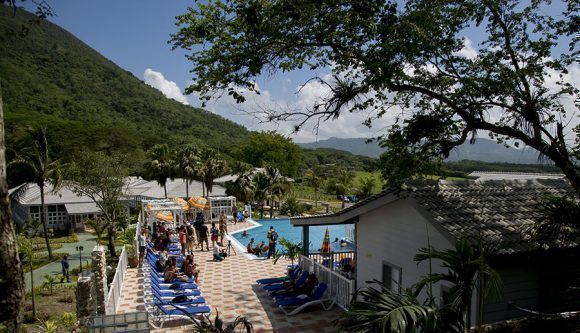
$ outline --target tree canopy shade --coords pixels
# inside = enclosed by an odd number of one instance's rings
[[[329,93],[308,110],[265,110],[266,120],[295,120],[297,130],[308,120],[322,121],[339,117],[343,112],[374,111],[366,124],[390,111],[398,112],[397,124],[383,137],[388,141],[395,135],[398,145],[446,157],[453,148],[469,139],[474,140],[480,131],[488,132],[499,141],[513,139],[535,149],[564,172],[576,190],[580,194],[580,174],[576,165],[578,158],[565,140],[567,117],[575,107],[563,105],[561,98],[574,98],[579,91],[564,79],[578,52],[574,35],[580,7],[579,1],[565,0],[557,6],[542,0],[520,3],[514,0],[458,0],[452,1],[410,0],[401,5],[393,1],[369,0],[265,1],[215,1],[192,8],[176,18],[180,30],[172,36],[173,47],[194,50],[187,57],[193,64],[194,81],[186,92],[199,92],[203,99],[209,99],[217,92],[227,92],[239,102],[246,100],[243,94],[256,91],[255,79],[261,74],[306,68],[320,70],[327,67],[333,75],[311,78],[327,86]],[[467,31],[477,31],[477,50],[468,48],[471,41],[465,38]],[[568,49],[560,53],[559,42],[569,43]],[[558,9],[562,11],[551,16],[547,14]]]
[[[280,171],[281,174],[287,176],[294,176],[297,174],[298,166],[302,159],[300,148],[289,139],[280,134],[273,131],[264,131],[260,132],[252,132],[247,139],[242,142],[237,148],[236,155],[238,159],[258,167],[271,166]]]

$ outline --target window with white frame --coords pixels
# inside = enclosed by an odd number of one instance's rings
[[[399,293],[401,292],[402,274],[402,269],[397,266],[383,260],[382,273],[382,280],[383,284],[389,288],[392,292]]]

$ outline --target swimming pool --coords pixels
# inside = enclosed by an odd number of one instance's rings
[[[278,239],[285,238],[294,243],[298,243],[302,242],[302,227],[293,227],[289,219],[264,219],[255,221],[260,225],[247,230],[247,237],[242,237],[243,231],[230,234],[245,248],[252,237],[257,245],[261,241],[268,245],[267,233],[272,225],[278,233]],[[342,239],[345,237],[345,225],[337,225],[333,226],[328,226],[330,234],[331,244],[331,250],[335,252],[346,251],[353,251],[354,245],[350,244],[346,247],[340,247],[339,242],[334,242],[335,238]],[[310,244],[309,248],[311,252],[317,252],[321,247],[327,226],[312,226],[310,229]]]

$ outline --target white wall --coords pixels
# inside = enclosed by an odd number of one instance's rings
[[[432,246],[440,250],[452,247],[451,243],[441,234],[418,212],[407,202],[403,200],[398,200],[360,216],[356,227],[357,265],[357,288],[365,286],[365,281],[382,280],[382,268],[383,260],[402,268],[402,287],[407,288],[416,283],[428,273],[428,261],[417,265],[413,259],[419,249],[428,245],[427,229],[428,230],[429,240]],[[434,296],[440,297],[440,288],[437,284],[433,289]],[[434,272],[445,271],[434,262],[433,267]]]

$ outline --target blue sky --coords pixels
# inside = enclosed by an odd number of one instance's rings
[[[140,79],[162,91],[167,96],[199,108],[201,102],[194,96],[184,96],[182,92],[193,76],[189,72],[192,67],[181,50],[172,51],[168,42],[171,33],[176,31],[175,16],[186,12],[187,7],[195,5],[194,0],[103,0],[97,1],[57,0],[49,1],[56,15],[49,19],[67,30],[121,67],[131,72]],[[309,83],[300,95],[295,94],[298,87],[314,74],[322,77],[331,73],[329,69],[316,73],[301,71],[260,78],[258,82],[262,95],[252,97],[241,106],[226,98],[209,104],[205,108],[254,130],[261,129],[275,129],[284,134],[290,135],[295,141],[302,142],[331,137],[372,137],[381,134],[395,116],[377,121],[371,130],[361,124],[369,114],[343,115],[337,120],[323,123],[316,134],[310,126],[296,135],[292,134],[292,123],[270,124],[263,124],[245,112],[265,107],[277,107],[308,108],[325,93],[325,89],[321,84]],[[469,31],[470,38],[475,41],[480,39],[474,31]],[[25,5],[30,9],[31,3],[26,0]],[[476,50],[472,49],[467,52],[476,55]]]

